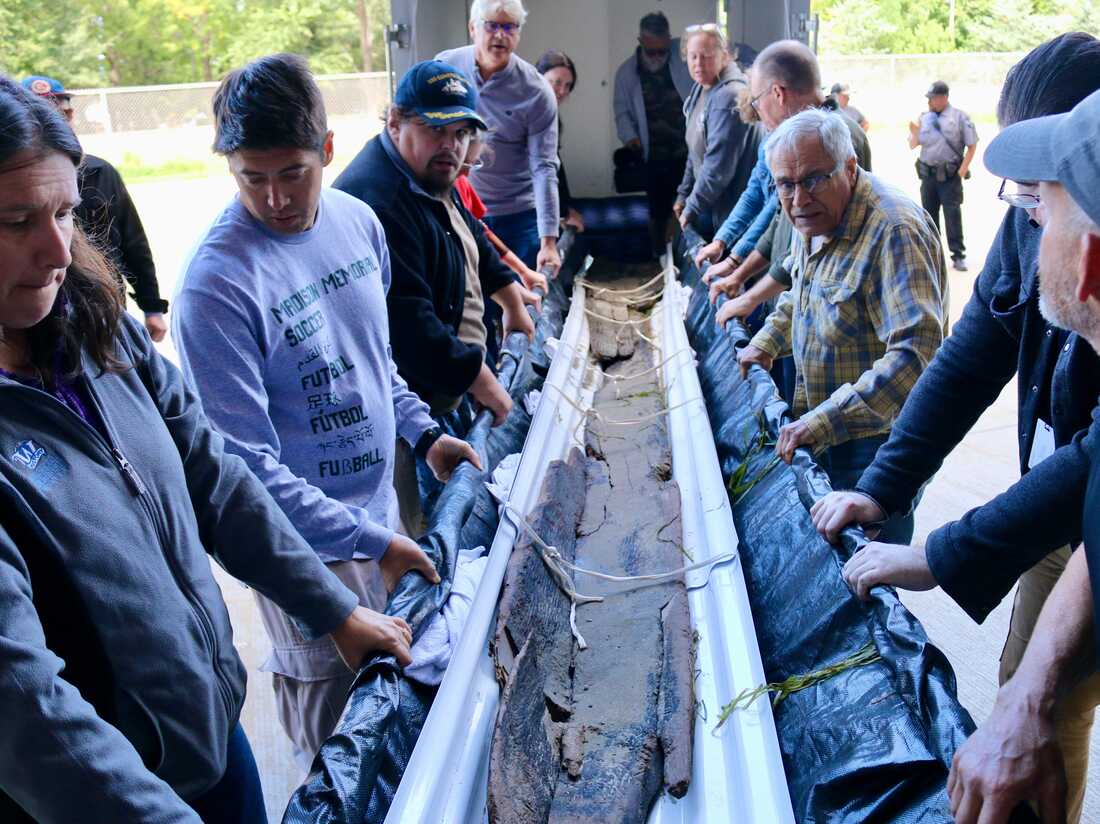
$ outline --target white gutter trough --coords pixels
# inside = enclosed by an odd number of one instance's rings
[[[389,824],[468,824],[485,820],[490,745],[500,694],[487,648],[497,613],[497,604],[507,564],[518,535],[511,519],[502,518],[490,550],[487,567],[478,589],[463,635],[442,681],[385,821]],[[525,442],[510,498],[511,504],[526,516],[536,503],[548,464],[567,456],[574,436],[594,396],[596,375],[588,369],[589,338],[584,289],[577,288],[574,293],[568,316]],[[560,394],[566,395],[573,404],[563,401]]]
[[[663,793],[649,817],[649,824],[726,824],[731,821],[755,824],[793,824],[794,818],[770,703],[764,695],[750,707],[733,713],[715,734],[718,711],[744,688],[752,688],[766,682],[742,571],[738,559],[713,568],[706,579],[707,568],[688,574],[690,614],[698,636],[695,685],[697,704],[692,781],[687,795],[679,801]],[[687,298],[670,264],[666,272],[663,300],[655,312],[659,317],[661,353],[673,460],[673,475],[681,491],[683,540],[687,551],[696,563],[737,551],[738,545],[730,504],[718,461],[710,424],[683,320]]]
[[[695,689],[698,703],[692,785],[683,800],[663,794],[654,806],[648,824],[793,824],[794,820],[771,709],[766,697],[733,714],[717,734],[712,733],[720,708],[744,688],[763,684],[765,679],[742,572],[737,560],[688,574],[689,606],[698,637]],[[500,695],[488,649],[505,570],[518,534],[511,520],[504,517],[498,528],[464,634],[441,684],[387,816],[385,824],[472,824],[485,821],[490,746]],[[684,293],[670,264],[666,273],[663,300],[650,321],[651,331],[659,338],[672,452],[674,476],[681,490],[684,546],[696,562],[736,552],[738,541],[683,320]],[[549,462],[566,457],[597,388],[597,375],[588,368],[589,337],[583,288],[574,289],[572,304],[524,448],[511,493],[511,504],[527,515],[535,503]]]

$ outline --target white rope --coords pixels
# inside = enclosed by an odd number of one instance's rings
[[[651,368],[637,372],[623,375],[612,374],[604,370],[597,364],[589,364],[587,368],[599,373],[604,379],[616,383],[646,376],[660,369],[669,362],[686,353],[694,358],[694,351],[687,345],[665,358]],[[560,340],[559,344],[569,349],[576,356],[582,355],[576,346]]]
[[[598,287],[584,279],[577,280],[576,283],[587,289],[595,295],[607,292],[613,292],[618,295],[625,295],[634,294],[645,290],[658,281],[664,278],[668,270],[664,269],[658,274],[642,285],[628,289],[618,289],[607,287]]]
[[[706,568],[709,572],[702,583],[685,589],[694,590],[709,584],[710,573],[717,566],[733,561],[738,557],[736,552],[730,552],[704,561],[661,573],[626,576],[618,576],[587,569],[566,560],[555,547],[546,543],[526,518],[507,501],[501,503],[505,513],[517,528],[526,532],[539,550],[540,556],[555,582],[570,600],[570,628],[580,650],[586,650],[588,645],[576,626],[576,606],[588,603],[599,603],[605,600],[604,596],[591,596],[578,593],[566,570],[614,583],[623,583],[629,585],[614,594],[629,592],[660,582],[680,578],[693,571]]]
[[[585,307],[584,312],[588,315],[599,320],[615,325],[635,325],[648,323],[651,319],[648,317],[622,320],[603,315]]]

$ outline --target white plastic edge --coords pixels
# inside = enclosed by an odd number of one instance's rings
[[[447,669],[387,815],[386,824],[465,824],[485,820],[490,743],[500,695],[487,647],[497,612],[497,603],[505,572],[517,535],[511,520],[503,519],[494,537],[485,573],[477,592],[462,638]],[[564,401],[554,386],[561,388],[580,409],[590,408],[595,387],[587,365],[588,333],[584,288],[575,290],[560,342],[524,444],[521,460],[511,492],[511,502],[526,515],[536,502],[547,466],[554,460],[566,458],[583,413]]]
[[[725,824],[729,822],[793,824],[794,818],[771,707],[765,696],[746,709],[734,712],[718,732],[714,733],[719,710],[743,689],[766,682],[740,561],[713,569],[707,586],[689,591],[689,606],[698,636],[695,684],[697,703],[692,782],[686,797],[677,801],[666,793],[659,798],[648,820],[649,824]],[[681,489],[684,546],[696,562],[739,549],[730,504],[719,466],[711,428],[683,320],[686,297],[669,264],[660,315],[662,357],[683,353],[664,365],[663,374],[667,396],[674,477]]]

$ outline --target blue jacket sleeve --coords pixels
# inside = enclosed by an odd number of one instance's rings
[[[777,196],[772,192],[751,224],[743,233],[740,239],[733,247],[733,254],[743,261],[754,249],[757,242],[771,223],[779,207]]]
[[[729,250],[758,214],[765,204],[768,194],[768,183],[771,177],[766,162],[762,145],[748,184],[730,214],[716,233],[715,239],[723,241]]]

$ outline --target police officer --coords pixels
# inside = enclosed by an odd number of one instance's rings
[[[942,205],[950,253],[955,271],[967,271],[961,212],[963,197],[962,179],[969,178],[969,168],[975,153],[978,137],[971,118],[963,111],[949,104],[949,86],[944,81],[935,81],[926,93],[929,111],[922,114],[918,122],[909,122],[909,144],[911,148],[921,147],[916,167],[921,181],[921,202],[939,227],[939,213]]]

